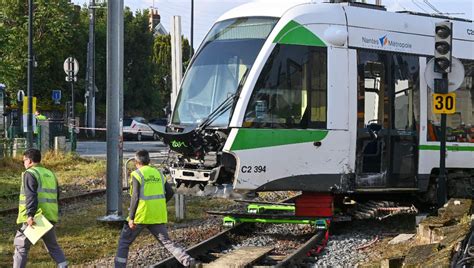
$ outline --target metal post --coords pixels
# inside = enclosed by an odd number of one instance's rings
[[[190,54],[189,58],[191,59],[193,55],[193,40],[194,32],[193,34],[194,26],[194,0],[191,0],[191,21],[190,38]]]
[[[446,114],[442,113],[441,116],[441,122],[440,157],[440,164],[438,180],[438,188],[437,195],[438,205],[441,206],[445,204],[447,200],[446,172],[445,168],[446,158],[446,121],[447,119]],[[447,73],[443,73],[443,79],[447,79]]]
[[[182,194],[177,194],[179,193],[175,194],[175,215],[176,221],[180,221],[185,219],[185,196]]]
[[[87,126],[91,128],[95,128],[95,7],[95,0],[90,0],[89,7],[89,39],[88,48],[87,85],[88,98],[87,103]],[[92,129],[87,131],[93,138],[95,135],[95,130]]]
[[[122,125],[123,101],[123,61],[124,27],[123,12],[124,0],[118,0],[116,1],[108,1],[107,10],[108,8],[107,25],[107,94],[106,111],[107,115],[106,119],[107,123],[107,202],[107,215],[99,219],[99,221],[114,222],[123,220],[122,213],[122,150],[123,146]]]
[[[75,66],[74,62],[74,58],[71,57],[69,61],[70,71],[71,69],[69,77],[71,78],[70,82],[71,92],[71,119],[70,124],[71,124],[70,128],[70,132],[71,150],[73,153],[76,149],[76,145],[75,128],[76,124],[75,119],[75,107],[74,88],[75,72],[74,68]]]
[[[170,98],[171,111],[174,111],[175,105],[180,87],[182,76],[182,51],[181,28],[181,16],[173,16],[171,24],[172,24],[171,36],[172,64],[172,90]],[[180,194],[176,194],[175,198],[176,220],[181,220],[185,218],[185,205],[184,196]]]
[[[28,66],[27,81],[28,79],[27,86],[28,103],[27,120],[27,148],[33,148],[33,127],[32,129],[33,121],[33,114],[32,112],[33,108],[32,104],[33,98],[33,66],[34,61],[33,52],[33,0],[28,1],[29,8],[29,12],[28,21],[29,21],[28,28]]]
[[[182,53],[181,30],[181,16],[173,16],[171,22],[172,26],[171,35],[171,49],[172,67],[171,65],[172,73],[172,90],[170,98],[171,110],[174,111],[174,108],[180,86],[182,75]]]

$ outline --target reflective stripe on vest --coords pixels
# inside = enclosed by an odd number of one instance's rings
[[[54,174],[49,170],[43,167],[39,166],[35,166],[26,170],[22,175],[22,180],[19,199],[19,212],[17,220],[17,223],[21,223],[26,222],[27,217],[26,200],[24,185],[24,177],[26,172],[30,173],[36,180],[38,186],[37,191],[38,210],[36,213],[40,211],[47,219],[53,222],[58,222],[58,211],[57,188],[57,180]]]
[[[140,185],[140,189],[133,189],[133,183],[131,183],[131,195],[134,191],[138,192],[138,204],[134,219],[134,222],[138,224],[160,224],[167,223],[167,210],[164,183],[164,178],[158,170],[150,166],[146,165],[132,172],[131,176],[131,180],[136,179]]]

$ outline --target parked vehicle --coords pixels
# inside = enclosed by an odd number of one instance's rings
[[[124,118],[123,123],[123,134],[125,139],[133,139],[139,141],[141,141],[145,139],[149,139],[158,140],[158,137],[149,126],[147,120],[142,117],[132,117],[130,118]]]
[[[168,119],[166,118],[154,118],[149,120],[149,124],[153,124],[161,126],[166,126],[168,123]]]

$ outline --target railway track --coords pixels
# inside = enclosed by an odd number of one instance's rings
[[[61,198],[59,201],[60,204],[67,204],[78,200],[83,199],[100,196],[106,193],[106,189],[102,189],[100,190],[96,190],[89,192]],[[14,207],[0,210],[0,215],[6,215],[18,212],[18,205]]]
[[[202,242],[187,249],[187,252],[201,262],[203,267],[211,268],[218,267],[297,267],[300,262],[304,260],[308,253],[325,239],[326,230],[316,230],[310,234],[306,235],[304,241],[298,243],[294,250],[290,250],[285,254],[276,246],[282,242],[278,241],[264,245],[255,246],[243,245],[242,237],[246,237],[259,236],[257,229],[253,223],[241,223],[214,236]],[[170,257],[150,266],[155,268],[174,267],[182,267],[174,257]],[[289,239],[284,233],[280,239]]]
[[[321,244],[327,239],[327,230],[318,230],[313,226],[307,225],[303,227],[291,224],[275,225],[248,223],[245,222],[237,224],[187,249],[188,253],[202,263],[202,267],[214,268],[223,267],[295,267],[307,257],[308,253]],[[178,261],[172,256],[150,266],[159,268],[168,267],[182,267]],[[295,197],[291,197],[279,202],[257,202],[260,204],[269,204],[290,205]],[[236,200],[237,202],[250,203],[247,201],[243,201]],[[268,236],[273,237],[268,241]]]

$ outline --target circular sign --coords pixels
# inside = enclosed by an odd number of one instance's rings
[[[71,75],[71,72],[74,71],[74,76],[77,75],[77,74],[79,70],[79,65],[78,61],[74,58],[72,57],[68,57],[65,61],[63,65],[65,73],[68,75]]]
[[[451,62],[452,64],[451,72],[448,75],[448,92],[456,91],[461,85],[464,80],[465,74],[464,66],[461,61],[453,57]],[[434,57],[426,64],[425,75],[425,79],[427,84],[430,89],[434,90],[434,80],[442,78],[442,74],[440,73],[434,72]]]

